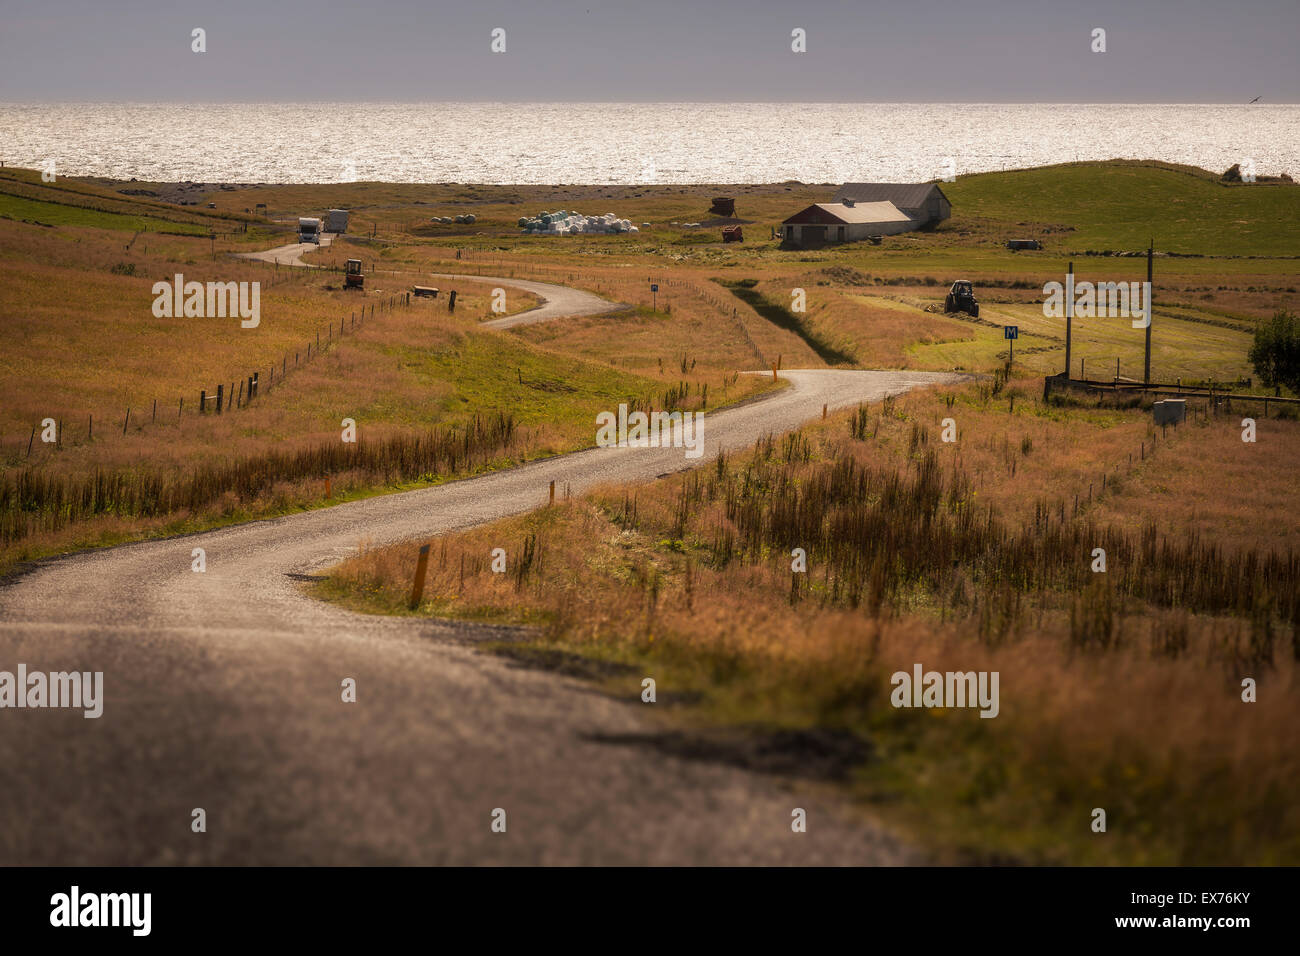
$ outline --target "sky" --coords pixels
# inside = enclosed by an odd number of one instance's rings
[[[1300,103],[1300,0],[773,0],[224,0],[0,0],[0,102],[769,102],[1248,103]],[[792,53],[792,30],[805,30],[806,52]],[[206,53],[192,51],[192,30],[205,30]],[[1106,53],[1093,52],[1093,30],[1105,29]],[[491,50],[494,29],[504,30],[505,53]]]

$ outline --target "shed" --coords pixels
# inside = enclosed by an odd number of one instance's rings
[[[802,210],[782,222],[782,238],[784,242],[798,246],[811,246],[861,240],[874,236],[891,235],[915,229],[915,223],[891,202],[856,202],[851,200],[843,203],[816,203]]]
[[[951,203],[936,183],[901,184],[897,183],[844,183],[832,199],[835,204],[855,199],[859,204],[881,202],[892,202],[897,208],[916,222],[915,228],[940,222],[951,216]]]

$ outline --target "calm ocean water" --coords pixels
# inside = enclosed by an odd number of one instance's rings
[[[1243,105],[589,104],[104,104],[0,105],[0,158],[10,165],[39,166],[52,157],[58,173],[161,181],[302,182],[348,181],[518,183],[760,183],[794,179],[811,182],[923,180],[942,176],[950,159],[957,174],[1086,159],[1149,158],[1219,170],[1253,159],[1257,174],[1300,173],[1300,106]]]

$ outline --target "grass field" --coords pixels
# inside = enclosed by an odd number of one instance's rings
[[[834,189],[832,185],[503,187],[364,183],[180,191],[178,185],[65,180],[45,184],[34,171],[0,170],[0,315],[7,345],[0,359],[0,574],[31,558],[324,505],[327,478],[333,500],[401,490],[593,444],[595,414],[625,401],[649,407],[718,408],[775,386],[742,370],[803,367],[961,369],[987,376],[970,386],[919,393],[821,422],[705,469],[639,487],[615,488],[438,542],[423,614],[486,618],[536,626],[509,654],[624,665],[669,689],[665,717],[700,735],[805,728],[847,744],[829,779],[943,857],[989,862],[1295,863],[1300,857],[1296,811],[1297,532],[1300,424],[1259,413],[1257,442],[1241,442],[1241,414],[1193,405],[1193,420],[1166,434],[1143,405],[1042,400],[1042,377],[1064,367],[1064,321],[1042,316],[1043,289],[1072,263],[1080,280],[1144,280],[1146,243],[1155,240],[1152,378],[1259,392],[1246,356],[1255,326],[1280,309],[1297,310],[1300,187],[1222,184],[1204,170],[1116,161],[967,176],[944,186],[955,214],[936,229],[821,250],[781,249],[771,227]],[[482,329],[497,283],[458,281],[459,305],[397,297],[435,272],[517,277],[586,288],[632,309],[499,331]],[[956,711],[898,711],[884,703],[890,673],[920,659],[928,667],[1000,669],[1006,697],[998,721]],[[156,319],[152,284],[180,272],[197,281],[261,281],[261,324],[250,331],[227,319]],[[409,544],[362,554],[320,586],[321,595],[372,612],[403,613],[416,550]],[[1144,334],[1125,319],[1094,319],[1073,327],[1073,374],[1141,377]],[[322,270],[279,269],[229,255],[290,243],[297,217],[350,208],[349,235],[306,258]],[[636,236],[520,236],[518,217],[561,208],[649,223]],[[221,415],[195,413],[199,389],[231,388],[257,370],[261,393]],[[483,558],[489,536],[540,556],[517,575],[491,575]],[[747,241],[724,245],[706,210],[715,195],[735,195]],[[944,291],[958,277],[975,282],[981,318],[941,314]],[[366,262],[366,292],[344,292],[336,268],[349,256]],[[365,454],[347,460],[337,455],[341,419],[356,420]],[[788,553],[808,534],[810,572],[792,579]],[[1087,828],[1092,807],[1107,806],[1114,824],[1104,839]],[[835,468],[850,470],[865,492],[836,496]],[[1008,380],[1003,324],[1021,329]],[[1044,251],[1009,253],[1006,238],[1040,238]],[[1259,678],[1259,703],[1240,703],[1241,676]],[[1112,559],[1105,576],[1087,568],[1099,541]],[[435,225],[430,217],[474,212],[474,225]],[[628,677],[598,677],[612,694],[633,693]],[[535,298],[508,288],[508,312],[532,307]],[[60,423],[60,442],[38,440],[44,418]],[[945,418],[954,420],[957,442],[939,440]]]
[[[1286,507],[1295,486],[1268,477],[1300,466],[1300,423],[1271,421],[1258,449],[1241,443],[1238,423],[1211,415],[1163,436],[1141,409],[1068,408],[1015,397],[1029,382],[1014,382],[997,397],[978,386],[914,395],[805,429],[717,467],[633,488],[614,488],[438,542],[420,613],[534,626],[537,637],[498,648],[523,660],[592,659],[608,694],[635,700],[643,676],[653,676],[672,716],[707,741],[731,726],[774,738],[789,729],[833,735],[847,755],[832,772],[857,798],[943,858],[959,862],[1183,864],[1294,863],[1300,854],[1293,788],[1300,766],[1284,738],[1298,725],[1295,537],[1300,526]],[[901,711],[888,706],[889,675],[918,661],[933,670],[997,670],[1003,685],[999,720],[984,721],[968,710]],[[337,567],[317,593],[362,611],[405,614],[416,549],[412,544],[369,550]],[[887,507],[874,494],[819,500],[821,482],[848,462],[904,482],[899,500]],[[1242,704],[1239,694],[1243,675],[1268,686],[1268,706]],[[956,444],[937,443],[940,419],[951,415],[961,426]],[[506,574],[491,574],[487,555],[503,543],[511,557]],[[1112,824],[1103,839],[1088,828],[1092,808],[1106,808]],[[1112,560],[1103,576],[1088,567],[1093,545],[1104,544]],[[933,512],[913,513],[929,481],[939,482]],[[808,573],[790,574],[790,547],[807,548]],[[1228,501],[1204,481],[1208,472],[1241,491]],[[1265,576],[1246,571],[1271,553],[1282,560]],[[1002,545],[984,540],[984,509],[994,536],[1009,535]],[[1257,592],[1204,586],[1229,579]],[[860,527],[873,529],[861,542],[840,540]],[[964,531],[961,515],[972,507],[981,517]],[[1182,583],[1150,587],[1170,573]]]

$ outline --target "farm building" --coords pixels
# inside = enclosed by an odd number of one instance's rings
[[[889,201],[871,202],[848,201],[842,202],[813,204],[782,222],[782,238],[784,242],[798,246],[812,246],[860,240],[873,236],[891,235],[919,228],[918,224]]]
[[[951,203],[936,183],[901,184],[893,183],[845,183],[837,192],[832,201],[836,203],[855,200],[860,203],[890,202],[916,223],[915,228],[937,223],[951,216]]]

